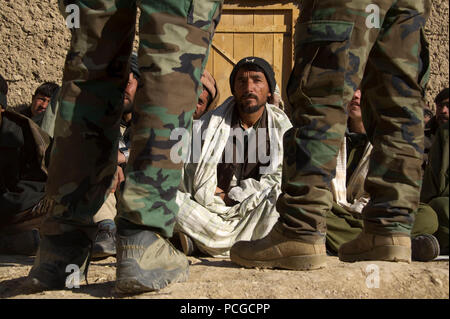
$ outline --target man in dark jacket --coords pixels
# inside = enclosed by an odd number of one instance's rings
[[[449,88],[444,88],[446,89],[441,90],[439,94],[435,98],[436,110],[436,114],[431,118],[425,126],[425,130],[424,131],[425,135],[424,146],[424,159],[422,167],[424,170],[428,162],[428,155],[435,138],[438,128],[444,124],[448,122],[449,114]]]
[[[39,240],[37,229],[44,211],[45,203],[42,199],[44,195],[44,191],[47,174],[46,166],[48,161],[50,145],[50,137],[44,132],[30,119],[25,116],[6,109],[7,105],[6,95],[7,91],[7,82],[0,78],[1,98],[0,103],[3,109],[0,113],[0,230],[0,253],[15,253],[32,254],[36,251]]]
[[[25,104],[17,107],[17,111],[23,115],[31,119],[40,126],[42,122],[45,112],[50,103],[52,98],[56,90],[58,90],[59,86],[52,82],[45,82],[38,87],[32,97],[32,101],[30,105]]]

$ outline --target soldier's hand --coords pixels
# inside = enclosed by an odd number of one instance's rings
[[[118,164],[121,164],[126,163],[126,159],[124,154],[120,151],[118,151]]]
[[[221,189],[222,188],[217,187],[216,186],[215,195],[221,197],[223,201],[225,198],[226,193]]]
[[[117,166],[117,167],[114,179],[113,186],[111,190],[111,193],[114,193],[120,185],[125,179],[123,171],[121,167],[119,166]]]

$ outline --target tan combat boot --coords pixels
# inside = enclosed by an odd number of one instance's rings
[[[120,293],[126,293],[131,294],[153,291],[157,291],[164,288],[171,283],[183,282],[188,279],[189,269],[189,262],[185,255],[174,247],[168,240],[153,231],[147,230],[125,229],[119,224],[117,235],[117,256],[116,279],[116,290]]]
[[[260,240],[250,241],[241,241],[234,244],[230,251],[230,258],[235,263],[247,267],[272,268],[279,268],[295,270],[309,270],[322,268],[326,266],[326,251],[325,244],[323,239],[315,243],[310,243],[292,239],[284,236],[275,226],[268,235]]]
[[[340,261],[350,262],[370,260],[411,262],[411,240],[409,236],[379,235],[368,233],[363,231],[356,239],[341,245],[338,252]]]

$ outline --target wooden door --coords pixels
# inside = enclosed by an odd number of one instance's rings
[[[217,81],[220,93],[220,103],[231,95],[229,84],[229,77],[234,66],[239,60],[247,56],[257,56],[265,59],[271,64],[275,72],[276,80],[282,94],[283,101],[287,104],[285,89],[293,64],[293,34],[294,24],[298,16],[298,8],[289,1],[225,1],[222,16],[213,41],[206,68],[214,77]]]

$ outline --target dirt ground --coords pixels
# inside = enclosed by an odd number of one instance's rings
[[[49,291],[32,294],[27,294],[21,287],[33,263],[34,257],[16,256],[0,256],[0,298],[29,299],[112,299],[118,298],[131,299],[244,299],[321,299],[325,298],[364,299],[405,299],[426,298],[434,299],[449,298],[449,262],[447,257],[443,260],[424,263],[419,262],[405,263],[377,262],[344,263],[339,261],[337,257],[328,257],[327,267],[319,270],[302,272],[282,270],[252,269],[242,268],[225,259],[188,257],[191,265],[188,282],[173,284],[158,292],[147,293],[136,295],[120,295],[114,290],[115,270],[115,258],[111,257],[91,264],[88,275],[88,284],[83,281],[78,289]]]

